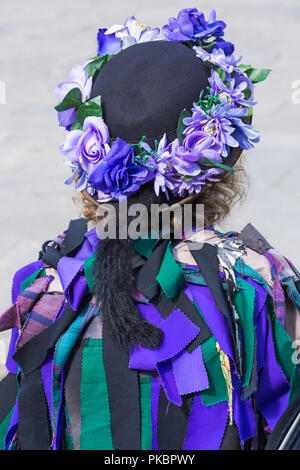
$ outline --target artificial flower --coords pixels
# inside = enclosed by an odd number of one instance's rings
[[[87,101],[90,97],[91,93],[92,81],[92,77],[89,76],[84,69],[88,62],[81,65],[77,65],[72,68],[70,73],[68,77],[65,81],[61,82],[57,85],[55,89],[55,94],[59,104],[62,101],[71,89],[80,88],[82,95],[82,102]],[[60,126],[68,128],[75,122],[76,118],[76,108],[72,108],[58,113],[58,118]]]
[[[214,105],[208,112],[202,109],[200,105],[196,105],[193,109],[193,114],[191,118],[185,118],[184,123],[188,126],[184,133],[188,135],[196,131],[202,132],[208,136],[213,138],[213,145],[215,149],[219,145],[220,153],[223,157],[228,156],[229,151],[229,147],[238,147],[238,141],[233,138],[234,127],[233,127],[232,123],[228,117],[228,113],[229,105],[222,106],[220,105]]]
[[[210,89],[212,95],[220,99],[222,104],[228,104],[232,107],[236,107],[240,105],[247,107],[253,107],[257,103],[250,100],[246,100],[244,92],[248,87],[248,80],[238,80],[234,78],[230,80],[228,86],[222,81],[219,75],[216,71],[212,71],[212,75],[209,79]]]
[[[89,182],[96,190],[119,200],[125,197],[128,197],[133,194],[139,189],[141,185],[153,178],[153,176],[147,167],[139,164],[135,162],[134,150],[132,146],[121,139],[117,138],[112,145],[111,149],[99,164],[98,164],[89,178]]]
[[[164,35],[168,40],[177,42],[192,41],[201,41],[209,39],[212,37],[217,38],[224,35],[224,29],[226,28],[226,24],[222,21],[216,21],[216,13],[213,9],[207,22],[205,18],[204,14],[195,8],[182,9],[176,18],[169,18],[169,24],[164,26],[162,29]]]
[[[199,46],[194,46],[193,49],[195,50],[196,54],[201,60],[205,62],[209,62],[215,65],[223,70],[228,74],[230,74],[234,71],[240,72],[236,66],[240,62],[242,57],[237,58],[233,55],[226,55],[223,49],[219,48],[214,48],[209,52],[205,50]]]
[[[67,135],[65,143],[61,147],[62,153],[73,163],[79,163],[84,171],[89,175],[93,172],[96,164],[106,155],[110,148],[109,145],[109,133],[106,125],[101,117],[90,116],[85,119],[83,126],[83,130],[78,129],[70,131]]]
[[[153,175],[154,185],[154,189],[157,196],[159,195],[160,190],[165,193],[168,198],[168,189],[173,190],[174,188],[173,179],[176,173],[171,163],[171,146],[167,144],[166,134],[164,134],[157,146],[156,151],[153,151],[149,145],[145,142],[141,142],[141,146],[149,153],[143,157],[145,164],[149,168]]]
[[[147,42],[157,40],[158,36],[160,32],[159,28],[152,29],[139,22],[135,17],[136,16],[131,16],[125,21],[124,25],[114,25],[103,33],[107,36],[107,41],[111,46],[112,51],[115,47],[115,52],[110,52],[112,53],[119,52],[120,50],[142,42]]]

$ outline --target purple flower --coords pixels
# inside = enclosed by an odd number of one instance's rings
[[[234,78],[229,81],[229,86],[227,87],[220,77],[216,71],[212,71],[212,75],[209,79],[210,86],[212,95],[219,98],[223,104],[228,104],[232,107],[236,107],[240,105],[248,107],[252,107],[257,104],[254,101],[246,100],[243,92],[248,86],[248,81],[240,79],[239,81]]]
[[[85,119],[83,126],[83,130],[75,130],[68,132],[65,143],[61,148],[63,154],[67,156],[70,161],[76,164],[80,164],[81,168],[89,175],[93,172],[95,166],[107,153],[110,149],[109,144],[109,133],[106,125],[101,117],[90,116]]]
[[[98,46],[97,54],[98,56],[115,54],[121,51],[121,39],[117,37],[115,33],[109,33],[107,29],[99,29],[97,36]]]
[[[234,128],[231,121],[228,116],[229,105],[222,106],[218,105],[213,106],[209,111],[209,113],[204,111],[200,106],[196,105],[193,109],[193,117],[184,119],[184,123],[188,126],[184,133],[187,136],[194,132],[199,131],[214,139],[212,146],[215,150],[219,148],[222,156],[224,157],[228,156],[229,147],[239,147],[238,141],[233,138]]]
[[[231,56],[234,52],[235,48],[233,44],[224,40],[225,39],[219,38],[218,38],[212,48],[213,49],[222,49],[224,52],[226,56]]]
[[[154,183],[154,189],[157,196],[159,195],[160,190],[165,193],[168,198],[168,189],[173,191],[174,187],[173,180],[175,174],[174,169],[171,163],[171,146],[167,144],[166,133],[164,135],[158,144],[157,149],[154,153],[149,145],[144,142],[141,145],[149,154],[144,157],[145,165],[149,168],[153,175]]]
[[[230,74],[235,71],[240,72],[240,70],[236,67],[235,67],[237,63],[239,63],[242,57],[236,59],[234,55],[226,55],[223,49],[219,48],[214,48],[209,52],[205,51],[202,47],[196,45],[193,49],[195,50],[196,54],[203,62],[207,61],[217,66],[223,70],[228,74]]]
[[[246,124],[241,118],[245,117],[248,113],[248,110],[245,108],[231,108],[228,113],[230,119],[235,129],[233,133],[232,137],[238,142],[240,147],[244,150],[248,150],[254,147],[253,143],[258,143],[260,140],[260,136],[259,132],[254,129],[252,125]]]
[[[203,13],[194,8],[190,8],[181,10],[176,18],[169,18],[169,24],[164,26],[162,30],[164,35],[168,40],[177,42],[190,41],[202,41],[213,36],[213,37],[218,38],[224,35],[224,29],[226,28],[226,24],[222,21],[216,21],[216,12],[213,10],[210,15],[210,18],[206,21]]]
[[[116,199],[120,199],[131,196],[133,194],[139,189],[141,185],[153,178],[153,176],[147,167],[137,164],[135,160],[134,150],[132,146],[121,139],[117,138],[107,155],[104,158],[97,166],[89,178],[89,183],[97,190]]]
[[[82,101],[84,102],[90,98],[92,83],[92,78],[86,73],[84,69],[88,62],[83,63],[85,64],[75,66],[72,68],[70,73],[67,79],[57,85],[55,89],[55,94],[59,104],[71,89],[75,88],[79,88],[82,93]],[[76,108],[72,108],[62,112],[58,112],[59,125],[67,128],[71,126],[75,121],[76,117]]]
[[[225,172],[218,168],[205,168],[198,176],[191,178],[182,178],[177,180],[175,184],[175,190],[173,191],[173,195],[181,197],[193,194],[194,193],[200,193],[203,187],[209,182],[216,182],[220,181],[220,176]]]
[[[222,160],[219,152],[220,148],[213,137],[206,134],[202,131],[193,131],[188,134],[181,146],[177,138],[172,144],[171,157],[172,164],[174,168],[181,175],[194,177],[200,175],[201,169],[198,163],[201,157],[208,158],[217,162],[221,162]]]
[[[180,144],[178,138],[172,143],[171,150],[171,160],[173,167],[177,172],[178,174],[186,176],[195,176],[199,175],[201,171],[200,167],[197,163],[200,157],[192,153],[187,150]]]

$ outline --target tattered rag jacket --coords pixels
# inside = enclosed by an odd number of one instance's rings
[[[205,230],[203,248],[198,247],[199,231],[175,246],[168,240],[138,240],[134,246],[135,287],[132,292],[141,316],[162,329],[163,339],[158,350],[149,350],[139,346],[126,351],[120,349],[115,343],[108,325],[101,319],[101,309],[94,303],[92,269],[99,240],[95,228],[88,231],[86,219],[72,221],[64,235],[44,244],[38,260],[20,269],[14,276],[12,292],[12,306],[0,316],[0,331],[12,329],[12,337],[6,365],[8,372],[0,383],[0,445],[2,449],[58,450],[62,449],[123,450],[180,449],[191,450],[263,448],[270,433],[283,413],[300,391],[299,368],[294,358],[293,342],[299,335],[300,275],[292,263],[272,249],[265,239],[249,224],[241,233],[222,234],[213,230]]]

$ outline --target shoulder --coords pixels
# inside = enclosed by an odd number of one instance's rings
[[[273,276],[272,269],[275,263],[280,271],[280,277],[299,277],[299,273],[292,263],[279,253],[253,225],[249,223],[245,227],[240,233],[236,232],[232,232],[222,233],[217,231],[207,230],[200,230],[191,235],[188,240],[193,242],[213,244],[217,246],[220,253],[227,250],[232,251],[233,247],[238,252],[240,249],[240,256],[237,255],[249,268],[259,274],[268,285],[272,287],[273,281]],[[195,265],[196,263],[185,242],[181,242],[174,248],[173,253],[176,260],[182,263],[190,265]]]

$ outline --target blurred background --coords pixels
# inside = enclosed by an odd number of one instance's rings
[[[299,54],[300,0],[187,0],[83,0],[25,0],[0,0],[0,207],[1,211],[0,254],[0,313],[10,306],[12,276],[18,268],[36,259],[43,241],[55,236],[66,228],[70,219],[79,216],[79,210],[72,201],[75,192],[63,183],[70,174],[57,147],[64,141],[65,131],[57,125],[54,90],[56,84],[66,78],[72,66],[96,55],[97,47],[96,35],[99,27],[109,27],[114,24],[122,24],[128,16],[135,14],[137,18],[152,27],[163,26],[183,8],[196,7],[208,15],[213,7],[217,12],[217,18],[227,22],[226,39],[236,44],[236,56],[243,55],[243,62],[258,67],[271,68],[272,72],[267,81],[256,86],[256,98],[259,104],[255,109],[254,125],[261,133],[261,143],[252,151],[246,152],[245,165],[249,178],[248,196],[243,205],[234,209],[231,216],[221,229],[240,230],[250,221],[280,251],[300,266],[299,232],[300,172],[299,132],[300,116],[300,59]],[[9,338],[9,332],[0,333],[0,363],[3,362]]]

